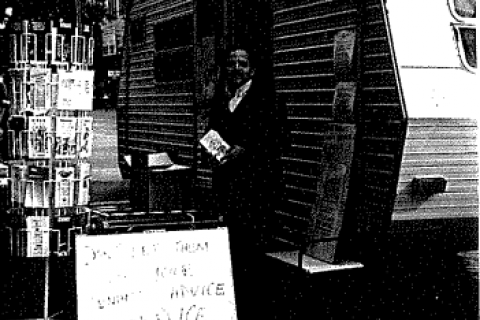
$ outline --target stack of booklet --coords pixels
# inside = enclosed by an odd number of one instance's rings
[[[230,147],[223,139],[218,132],[214,130],[210,130],[199,142],[205,147],[207,151],[215,157],[218,161],[223,162],[226,155]]]

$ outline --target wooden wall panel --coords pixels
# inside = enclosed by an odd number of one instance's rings
[[[362,31],[364,35],[361,62],[362,67],[361,82],[361,120],[358,125],[359,139],[355,147],[356,151],[355,185],[349,201],[349,212],[355,212],[355,229],[360,233],[356,235],[360,240],[366,236],[374,236],[378,233],[388,230],[391,224],[392,212],[395,199],[406,128],[406,113],[402,94],[400,90],[400,81],[395,63],[393,43],[390,35],[387,12],[383,1],[370,0],[365,2]]]
[[[284,159],[285,177],[285,198],[276,210],[277,238],[291,243],[292,237],[298,240],[307,232],[312,209],[316,201],[318,180],[326,160],[322,156],[325,152],[325,148],[331,141],[333,132],[337,129],[341,131],[333,122],[333,101],[335,92],[334,65],[333,51],[335,34],[343,30],[354,30],[356,26],[357,8],[351,1],[280,1],[273,1],[274,18],[273,35],[274,54],[273,58],[275,85],[278,94],[287,105],[288,123],[291,133],[291,146],[286,152]]]
[[[393,220],[401,220],[464,217],[478,217],[478,178],[477,123],[475,119],[418,119],[410,119],[398,187]],[[415,176],[438,175],[446,178],[447,184],[445,192],[432,195],[428,197],[416,194],[412,189],[412,181]]]
[[[150,0],[148,1],[135,1],[131,13],[132,21],[145,18],[145,38],[143,42],[132,44],[128,57],[130,65],[128,102],[126,76],[122,77],[120,85],[118,122],[119,126],[119,152],[128,154],[133,151],[150,152],[168,151],[179,164],[193,165],[194,157],[193,142],[196,138],[193,105],[194,101],[193,80],[193,43],[194,39],[193,14],[193,1],[183,0]],[[181,70],[163,60],[157,61],[162,54],[174,56],[180,49],[183,53],[186,67]],[[183,26],[185,35],[177,38],[165,29],[172,29],[177,20]],[[164,72],[166,77],[158,76],[158,72]],[[181,79],[175,79],[177,73]]]
[[[355,147],[355,159],[346,215],[355,215],[360,229],[384,228],[391,216],[405,131],[405,114],[396,71],[383,1],[367,0],[361,9],[354,1],[278,1],[274,2],[274,69],[277,91],[288,104],[289,122],[292,132],[292,146],[284,158],[286,170],[285,179],[286,183],[285,202],[277,211],[279,220],[289,224],[278,229],[285,236],[302,234],[308,225],[308,218],[315,200],[316,186],[322,164],[322,146],[334,134],[326,128],[335,123],[333,116],[333,100],[335,89],[333,62],[334,35],[343,30],[357,31],[359,10],[362,10],[361,73],[359,114]],[[361,198],[362,202],[354,201]]]

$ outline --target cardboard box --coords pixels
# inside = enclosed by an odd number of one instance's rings
[[[175,164],[167,168],[142,168],[144,169],[133,168],[132,177],[130,184],[130,202],[133,209],[137,211],[149,212],[156,211],[170,212],[173,210],[182,210],[189,192],[188,189],[190,184],[189,177],[190,168],[186,166],[176,165]]]

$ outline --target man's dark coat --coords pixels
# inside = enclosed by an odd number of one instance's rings
[[[251,86],[235,110],[231,112],[228,108],[229,97],[225,94],[217,94],[212,103],[209,128],[217,131],[230,146],[238,145],[244,148],[244,152],[236,158],[224,164],[215,166],[213,173],[213,187],[219,213],[224,216],[227,226],[238,229],[242,233],[247,232],[252,240],[261,241],[266,219],[272,214],[274,198],[280,190],[282,171],[280,158],[286,141],[285,130],[286,115],[284,105],[279,103],[273,90],[268,90],[262,86],[262,82],[253,79]]]

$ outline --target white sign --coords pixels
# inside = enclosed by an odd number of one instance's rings
[[[94,71],[80,70],[69,72],[70,71],[59,70],[58,95],[58,101],[57,108],[67,110],[78,110],[89,111],[93,110],[93,85]]]
[[[221,229],[151,233],[100,235],[96,236],[76,235],[76,263],[78,314],[78,320],[103,320],[107,319],[128,320],[237,320],[236,314],[228,235],[227,229]]]

